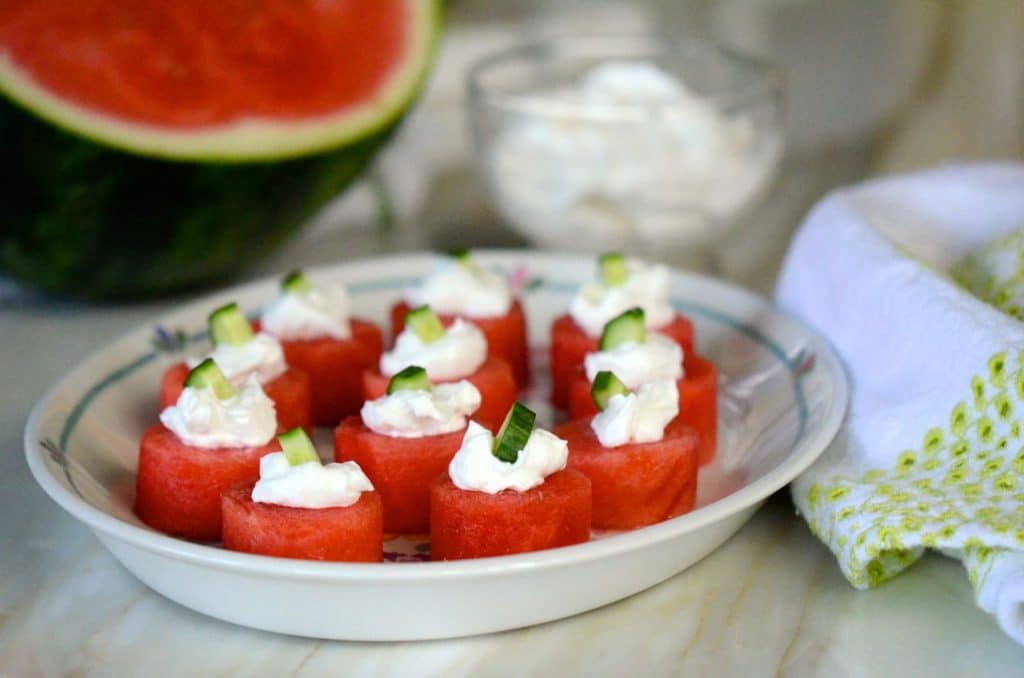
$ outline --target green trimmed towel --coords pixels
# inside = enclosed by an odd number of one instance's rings
[[[793,240],[777,289],[779,304],[826,335],[845,360],[852,386],[850,413],[837,441],[791,488],[794,501],[814,534],[833,551],[845,576],[857,589],[876,586],[913,564],[930,547],[963,561],[979,603],[1015,641],[1024,644],[1024,321],[1024,165],[988,165],[947,168],[872,182],[834,193],[813,209]]]

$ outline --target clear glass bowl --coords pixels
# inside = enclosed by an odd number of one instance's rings
[[[705,40],[642,36],[574,36],[537,41],[490,55],[475,63],[468,73],[470,120],[477,161],[496,209],[511,227],[539,246],[577,251],[620,250],[677,262],[713,243],[730,230],[769,187],[777,171],[783,148],[780,81],[773,67]],[[687,94],[665,97],[637,64],[651,65],[683,84]],[[611,65],[625,62],[634,67],[627,73]]]

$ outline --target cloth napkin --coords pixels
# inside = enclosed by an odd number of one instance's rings
[[[1024,165],[951,166],[908,176],[881,179],[830,194],[812,210],[794,238],[776,291],[780,306],[825,334],[844,359],[852,387],[850,409],[842,433],[823,456],[791,485],[792,498],[814,534],[832,550],[845,576],[858,589],[876,586],[913,564],[930,547],[963,561],[980,607],[994,615],[1004,632],[1024,645],[1024,323],[1013,316],[1024,305],[1024,238],[1017,230],[1024,226]]]

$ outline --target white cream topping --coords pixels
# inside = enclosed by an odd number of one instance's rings
[[[609,448],[631,443],[645,443],[659,441],[664,437],[664,429],[678,414],[678,391],[675,381],[667,378],[642,384],[636,391],[624,395],[618,394],[612,396],[606,409],[593,417],[590,425],[603,447]]]
[[[458,382],[434,385],[430,390],[402,390],[364,403],[361,412],[363,423],[374,432],[392,437],[416,438],[444,434],[460,430],[466,426],[467,417],[477,410],[481,403],[481,395],[476,387],[468,381],[463,380]]]
[[[675,316],[675,311],[669,302],[670,290],[670,277],[667,269],[660,265],[649,265],[634,259],[626,259],[628,277],[622,285],[610,286],[597,282],[583,286],[571,302],[569,312],[574,321],[591,337],[600,336],[606,323],[627,310],[637,307],[644,309],[646,327],[657,329],[669,324]]]
[[[380,356],[380,371],[386,376],[392,376],[406,367],[416,365],[423,367],[431,381],[448,381],[470,376],[485,362],[487,355],[487,342],[481,331],[473,325],[461,319],[457,319],[446,330],[442,337],[431,343],[425,343],[408,327],[397,337],[394,348]]]
[[[351,337],[351,330],[349,317],[350,305],[346,289],[342,285],[327,289],[315,287],[305,292],[283,292],[264,309],[261,319],[263,330],[282,340],[302,340],[326,337],[342,340]]]
[[[164,409],[160,414],[160,421],[185,444],[203,448],[226,447],[253,447],[267,444],[273,438],[277,426],[276,411],[273,403],[265,394],[255,376],[250,376],[244,383],[236,396],[223,400],[218,399],[211,388],[184,388],[175,404]]]
[[[565,468],[568,454],[567,442],[544,429],[534,429],[514,464],[499,460],[492,452],[493,436],[489,430],[471,420],[459,450],[449,465],[449,475],[453,483],[461,489],[478,491],[493,494],[509,489],[524,492],[543,483],[546,477]]]
[[[251,497],[254,502],[301,508],[315,509],[350,506],[358,501],[362,493],[375,488],[356,462],[332,463],[324,465],[317,461],[312,461],[291,467],[282,451],[263,456],[260,462],[260,478],[253,488]]]
[[[654,332],[649,332],[644,343],[627,342],[609,351],[600,351],[587,354],[583,361],[588,381],[593,381],[599,371],[612,371],[631,391],[645,383],[662,379],[679,380],[683,375],[683,351],[679,345],[664,335]]]
[[[186,361],[190,369],[198,365],[206,357],[212,358],[228,380],[237,387],[245,382],[249,376],[255,376],[260,384],[264,384],[283,374],[287,368],[282,347],[276,338],[264,332],[260,332],[254,336],[252,340],[242,345],[218,345],[205,357]]]
[[[512,303],[512,295],[507,281],[497,273],[473,263],[462,263],[449,257],[446,261],[440,262],[433,273],[425,278],[418,286],[408,288],[404,295],[405,301],[412,307],[428,305],[437,313],[481,318],[503,316],[509,311]]]

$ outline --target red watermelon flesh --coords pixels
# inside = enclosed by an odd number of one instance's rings
[[[482,318],[463,316],[464,320],[471,323],[481,330],[487,341],[489,356],[500,358],[506,361],[512,369],[519,389],[529,387],[530,377],[528,333],[526,316],[520,300],[516,299],[506,314],[498,317]],[[393,341],[404,329],[404,319],[410,308],[403,300],[392,306],[390,314]],[[439,314],[440,321],[447,327],[452,324],[458,316],[447,314]]]
[[[401,0],[352,1],[236,0],[180,0],[158,3],[123,0],[17,0],[0,4],[0,44],[12,60],[44,88],[84,108],[140,123],[164,127],[197,128],[230,124],[253,118],[297,119],[333,113],[370,99],[407,55],[410,6]]]
[[[349,506],[308,509],[253,502],[251,498],[253,483],[249,482],[233,487],[222,495],[223,531],[223,544],[226,549],[269,556],[323,561],[380,562],[383,556],[382,509],[380,497],[374,492],[363,492],[355,503]]]
[[[589,541],[591,520],[591,484],[584,475],[569,468],[548,476],[542,484],[525,492],[507,490],[494,494],[461,489],[455,486],[446,473],[431,484],[430,506],[431,558],[436,561],[506,555],[552,548]]]
[[[695,505],[698,465],[697,436],[690,427],[678,421],[670,423],[662,441],[639,444],[628,444],[613,448],[604,448],[591,429],[589,420],[575,420],[557,428],[552,432],[567,441],[569,448],[568,467],[585,474],[591,480],[593,491],[593,527],[603,529],[632,529],[656,523],[689,512]]]
[[[180,441],[176,435],[160,423],[147,429],[141,439],[137,473],[135,513],[148,525],[167,534],[197,541],[214,541],[221,537],[221,493],[240,482],[255,482],[259,476],[259,464],[262,457],[280,448],[275,439],[264,446],[248,448],[202,448],[190,446]]]
[[[310,380],[304,372],[290,368],[274,379],[263,385],[263,389],[269,399],[274,402],[278,423],[277,429],[280,433],[300,426],[310,431],[313,424]],[[160,408],[163,409],[177,403],[190,369],[184,362],[173,365],[164,372],[160,387]]]
[[[446,471],[452,458],[460,448],[465,429],[445,434],[415,438],[399,438],[378,434],[364,425],[359,416],[346,418],[335,431],[335,458],[338,462],[355,461],[371,481],[383,504],[385,531],[389,533],[426,533],[429,529],[429,488],[431,482]]]
[[[505,361],[489,357],[475,372],[465,378],[480,391],[482,402],[480,407],[471,418],[492,431],[497,431],[509,410],[517,399],[518,390],[511,369]],[[389,378],[380,373],[378,369],[364,371],[363,380],[363,392],[366,400],[376,399],[386,394]]]
[[[364,371],[377,367],[383,348],[383,336],[381,330],[371,322],[353,318],[350,323],[352,334],[349,339],[340,340],[329,337],[306,340],[280,340],[289,367],[304,371],[309,377],[312,396],[312,416],[314,424],[321,426],[336,426],[343,419],[358,412],[363,403],[362,375]]]
[[[679,400],[679,420],[689,425],[696,431],[699,442],[700,465],[708,463],[715,457],[717,448],[717,369],[711,361],[692,353],[686,356],[684,378],[677,381]],[[572,376],[568,413],[571,419],[588,419],[599,412],[591,396],[591,384],[581,368]]]
[[[586,354],[597,351],[599,347],[599,337],[591,337],[566,313],[556,319],[551,327],[550,366],[552,382],[552,403],[559,408],[566,409],[569,403],[570,382],[573,375],[583,364]],[[677,314],[669,324],[656,330],[678,343],[683,349],[685,357],[694,351],[694,331],[691,322],[683,316]]]

